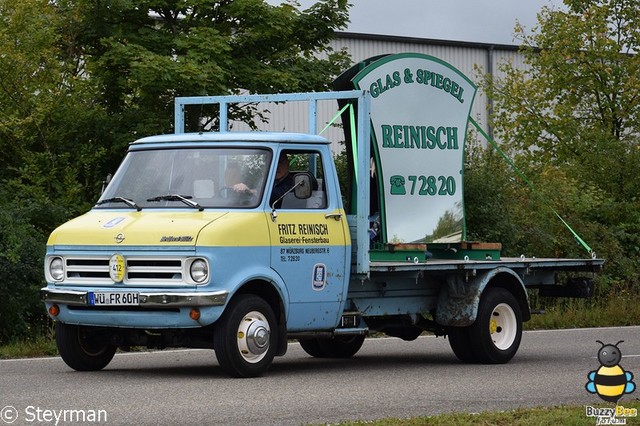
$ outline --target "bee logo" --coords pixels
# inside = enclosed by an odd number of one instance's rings
[[[596,341],[602,345],[598,353],[598,359],[601,365],[597,370],[589,372],[588,377],[589,380],[585,386],[588,393],[595,393],[603,400],[616,403],[625,394],[631,393],[635,390],[636,384],[632,381],[633,374],[624,370],[619,364],[622,358],[622,354],[617,346],[624,341],[620,341],[614,345],[610,344],[605,344],[598,340]]]

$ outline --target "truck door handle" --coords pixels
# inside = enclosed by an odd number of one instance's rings
[[[333,218],[334,219],[337,221],[338,221],[342,218],[342,214],[340,213],[327,213],[329,214],[325,214],[325,219]]]

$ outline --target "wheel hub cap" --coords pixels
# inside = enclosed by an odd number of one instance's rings
[[[265,357],[270,347],[271,332],[269,323],[264,315],[257,311],[253,311],[246,314],[239,325],[237,335],[237,343],[239,351],[244,360],[250,363],[257,363]]]
[[[493,311],[489,326],[492,340],[498,349],[503,350],[509,349],[516,339],[516,336],[518,325],[516,316],[512,308],[508,304],[502,303],[497,305]]]
[[[270,332],[268,328],[268,324],[262,321],[258,320],[251,323],[247,331],[247,346],[251,353],[258,354],[264,353],[268,348],[269,340],[270,336]]]
[[[491,321],[490,319],[490,324],[489,328],[490,330],[490,334],[492,334],[496,333],[498,328],[497,321],[493,319]]]

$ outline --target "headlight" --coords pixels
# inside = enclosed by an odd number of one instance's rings
[[[206,261],[202,259],[197,259],[192,262],[190,268],[190,274],[192,279],[197,283],[202,283],[208,279],[209,272],[208,265]]]
[[[58,257],[53,257],[49,263],[49,272],[54,281],[63,281],[65,273],[64,268],[64,262],[62,258]]]

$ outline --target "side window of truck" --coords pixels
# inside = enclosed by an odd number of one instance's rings
[[[288,175],[282,177],[280,181],[289,187],[295,186],[296,177],[307,176],[310,182],[311,188],[311,195],[307,198],[298,198],[294,191],[287,193],[282,200],[280,208],[285,209],[323,209],[327,207],[327,195],[324,178],[324,171],[322,157],[319,152],[296,151],[283,151],[280,156],[285,155],[288,163],[289,170]],[[287,179],[287,183],[282,181]]]

